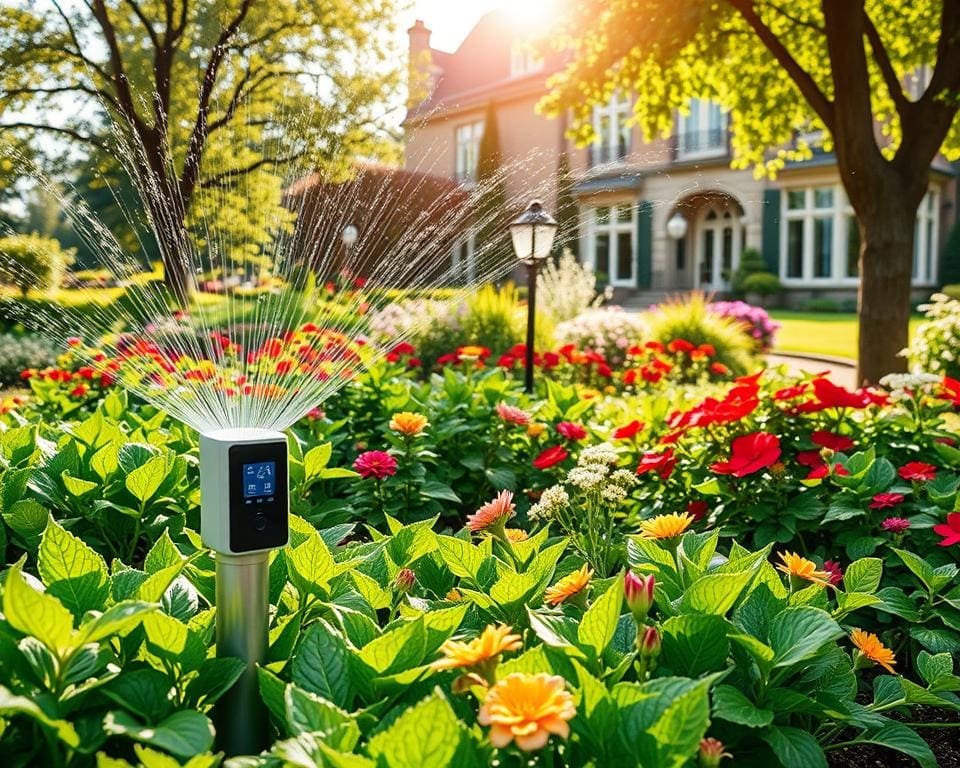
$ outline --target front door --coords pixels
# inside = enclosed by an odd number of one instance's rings
[[[711,205],[701,219],[698,243],[697,276],[697,287],[703,290],[720,292],[729,290],[732,274],[739,264],[741,247],[741,227],[739,219],[729,208],[724,209]]]

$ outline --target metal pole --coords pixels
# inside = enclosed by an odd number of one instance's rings
[[[536,294],[538,264],[536,259],[531,258],[528,264],[528,310],[526,344],[526,351],[525,389],[528,394],[532,394],[534,390],[534,361]]]
[[[238,657],[246,663],[246,669],[231,689],[218,702],[214,714],[219,748],[229,756],[259,754],[268,744],[269,717],[259,692],[257,665],[265,663],[268,649],[269,598],[269,552],[262,552],[245,555],[232,555],[215,553],[216,568],[216,641],[217,657]]]

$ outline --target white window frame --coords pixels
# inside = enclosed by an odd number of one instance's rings
[[[457,239],[451,248],[451,262],[454,278],[459,277],[461,266],[461,252],[466,260],[465,278],[467,287],[474,284],[477,278],[476,239],[476,231],[470,230],[464,235]]]
[[[633,109],[633,100],[629,97],[623,97],[616,91],[608,103],[602,106],[595,106],[593,112],[593,126],[596,138],[590,147],[590,163],[591,167],[622,164],[631,153],[633,144],[632,127],[628,122]],[[625,136],[625,145],[622,158],[619,152],[621,136]],[[605,131],[603,127],[603,120],[605,117],[610,119]]]
[[[484,131],[484,120],[478,120],[470,123],[458,125],[455,129],[455,176],[458,181],[470,183],[476,181],[480,145]]]
[[[535,52],[528,43],[520,41],[514,41],[511,45],[511,77],[520,77],[537,72],[542,71],[544,67],[544,59]]]
[[[842,185],[838,183],[811,183],[803,185],[793,185],[781,188],[779,276],[785,286],[838,287],[854,287],[860,284],[860,276],[847,277],[848,226],[857,226],[855,213],[848,200]],[[911,280],[913,285],[935,284],[937,275],[939,214],[939,190],[931,186],[918,212],[914,257],[916,264],[916,254],[923,254],[919,269]],[[814,220],[819,218],[832,218],[832,268],[830,277],[814,277]],[[802,277],[788,277],[789,238],[789,222],[803,221]],[[833,192],[833,206],[818,208],[814,206],[815,190],[829,190]],[[789,209],[790,192],[804,192],[804,208]],[[928,245],[928,231],[933,235]],[[929,230],[925,224],[933,222]]]
[[[677,118],[677,160],[701,159],[725,156],[728,152],[727,139],[729,118],[727,112],[717,103],[707,99],[691,98],[688,107],[688,114],[679,114]],[[708,142],[703,146],[698,145],[690,149],[685,148],[684,137],[692,133],[698,136],[709,136],[711,131],[719,131],[719,141],[715,143]],[[719,125],[713,125],[711,117],[719,114]]]
[[[586,223],[587,256],[594,272],[597,273],[596,245],[598,236],[607,234],[609,243],[607,276],[610,286],[633,288],[637,287],[637,224],[638,206],[635,200],[622,200],[605,204],[596,204],[585,209],[583,217]],[[614,276],[619,256],[619,238],[620,234],[630,234],[630,253],[631,275],[626,278],[619,275]],[[630,220],[621,222],[617,214],[617,209],[624,205],[629,205],[631,210]],[[597,211],[601,208],[609,208],[610,214],[608,222],[603,224],[597,222]]]
[[[729,202],[725,205],[712,204],[707,206],[697,218],[694,266],[694,286],[709,291],[722,291],[730,289],[730,277],[739,267],[743,249],[743,220],[733,203]],[[711,266],[713,281],[709,283],[701,283],[702,263],[708,258],[713,259],[713,255],[706,252],[705,243],[707,230],[714,231],[714,247],[721,256]],[[723,267],[723,243],[724,231],[727,227],[731,229],[731,262],[730,273],[726,278],[722,275]],[[713,220],[708,218],[711,210],[717,215]]]

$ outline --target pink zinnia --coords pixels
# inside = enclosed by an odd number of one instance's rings
[[[878,493],[873,498],[868,507],[872,509],[882,509],[895,507],[904,501],[904,495],[899,493]]]
[[[843,571],[839,563],[835,561],[825,560],[822,568],[829,574],[829,583],[835,586],[843,579]]]
[[[910,462],[899,468],[898,473],[902,479],[910,481],[916,481],[923,480],[925,481],[934,480],[936,476],[936,466],[922,462]]]
[[[556,428],[558,433],[562,436],[570,440],[577,441],[584,439],[587,434],[586,430],[581,425],[570,422],[560,422]]]
[[[525,425],[529,423],[531,419],[531,415],[525,411],[515,406],[504,403],[499,403],[496,407],[497,414],[505,422],[517,425]]]
[[[904,518],[894,517],[890,517],[882,521],[881,526],[883,530],[895,533],[900,533],[907,530],[910,526],[910,521]]]
[[[472,533],[498,527],[502,527],[505,522],[515,514],[515,506],[513,502],[513,493],[508,490],[502,490],[495,499],[485,504],[478,509],[475,514],[468,516],[466,526]]]
[[[384,451],[368,451],[359,455],[352,466],[363,478],[373,477],[382,480],[395,474],[398,466],[395,458]]]

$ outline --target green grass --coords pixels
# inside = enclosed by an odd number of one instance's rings
[[[775,351],[827,355],[855,359],[857,355],[858,332],[857,317],[855,313],[826,313],[777,310],[770,312],[771,317],[782,324],[775,341]],[[910,319],[910,335],[922,318],[918,316]]]

